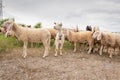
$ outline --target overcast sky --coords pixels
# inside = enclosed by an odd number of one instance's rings
[[[4,10],[4,17],[8,17],[10,18],[14,17],[16,21],[16,22],[21,23],[29,24],[33,25],[37,23],[37,22],[41,22],[43,27],[50,27],[52,28],[54,24],[52,23],[57,22],[61,22],[63,23],[63,27],[68,27],[75,28],[76,25],[80,26],[79,27],[79,29],[84,29],[85,31],[85,27],[88,25],[95,26],[99,26],[100,28],[101,29],[107,31],[115,31],[120,32],[120,0],[3,0]]]

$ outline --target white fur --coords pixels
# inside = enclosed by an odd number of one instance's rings
[[[8,28],[7,29],[6,35],[9,36],[7,35],[12,35],[13,32],[14,34],[14,36],[18,38],[16,39],[23,41],[24,42],[23,49],[23,57],[26,58],[27,54],[27,48],[28,42],[42,43],[40,42],[42,42],[45,48],[44,54],[43,57],[46,57],[49,53],[50,40],[51,36],[50,32],[46,29],[35,29],[27,28],[19,26],[15,23],[12,21],[8,21],[4,23],[3,26],[4,27]]]
[[[62,55],[62,51],[64,43],[65,37],[64,38],[64,33],[62,31],[62,23],[58,24],[60,23],[56,23],[55,26],[55,27],[58,31],[57,35],[56,33],[55,42],[55,56],[57,56],[58,51],[60,51],[60,55]]]

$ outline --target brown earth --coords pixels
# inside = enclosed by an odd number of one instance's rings
[[[52,49],[49,56],[45,58],[42,58],[43,53],[43,49],[33,48],[29,48],[28,51],[28,57],[25,59],[22,58],[22,50],[21,48],[19,49],[15,49],[8,52],[0,53],[0,80],[120,80],[120,57],[119,55],[115,56],[111,59],[108,57],[109,55],[105,53],[102,56],[98,55],[98,53],[87,54],[86,51],[79,51],[75,53],[72,52],[72,50],[64,51],[64,53],[62,56],[58,55],[57,57],[54,57],[54,52]]]

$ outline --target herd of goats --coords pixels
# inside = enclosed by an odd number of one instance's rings
[[[27,54],[27,48],[28,42],[41,43],[43,43],[44,48],[45,48],[43,57],[44,57],[48,56],[50,48],[50,43],[51,39],[54,39],[55,41],[55,55],[56,57],[59,50],[60,54],[61,55],[62,55],[62,51],[65,39],[66,40],[67,40],[73,43],[74,43],[74,50],[72,51],[76,52],[76,47],[77,43],[86,43],[86,41],[89,45],[89,49],[87,53],[90,54],[93,49],[94,51],[94,46],[95,44],[99,44],[98,50],[100,55],[102,55],[102,54],[104,47],[106,47],[108,51],[109,55],[110,53],[109,57],[112,58],[112,55],[116,54],[120,53],[120,35],[119,33],[115,33],[103,31],[100,30],[99,27],[94,27],[92,31],[92,29],[91,26],[87,26],[86,29],[86,31],[79,31],[77,27],[77,29],[66,29],[62,27],[62,23],[54,23],[54,28],[40,28],[38,29],[34,28],[22,27],[14,22],[10,20],[4,22],[2,26],[1,31],[5,33],[6,36],[11,36],[17,38],[19,40],[23,41],[23,57],[26,58]],[[116,49],[119,50],[118,53],[115,52]]]

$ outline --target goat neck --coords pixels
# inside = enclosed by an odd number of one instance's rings
[[[21,29],[22,27],[17,25],[17,24],[14,23],[13,25],[13,29],[11,29],[15,32],[15,36],[18,38],[19,37],[21,33]]]

